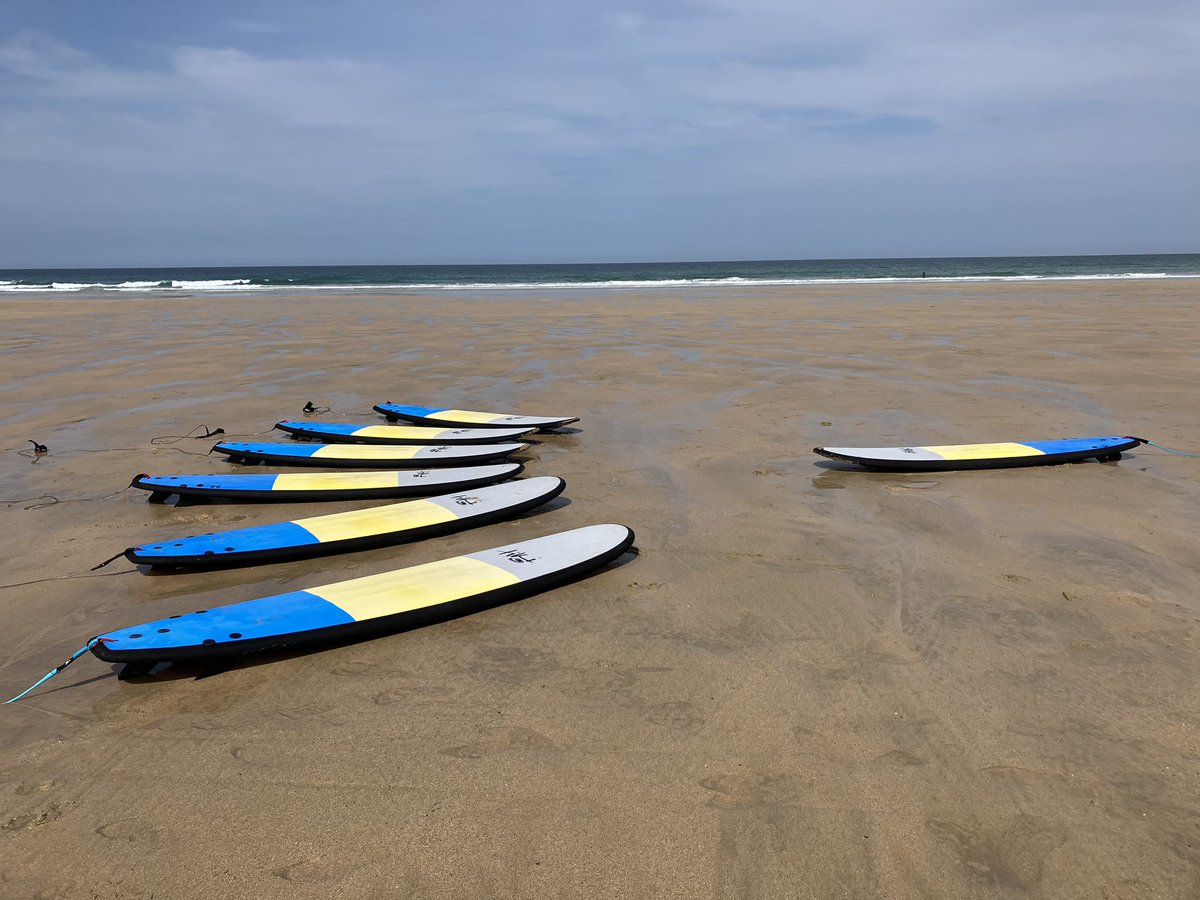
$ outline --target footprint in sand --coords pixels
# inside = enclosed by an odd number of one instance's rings
[[[450,687],[413,684],[406,687],[388,690],[376,694],[373,699],[374,705],[385,706],[404,702],[421,701],[426,701],[430,699],[450,696],[453,692]]]
[[[1116,599],[1123,602],[1132,603],[1142,607],[1146,607],[1157,604],[1159,601],[1155,598],[1151,596],[1135,592],[1125,592],[1118,595]]]
[[[37,792],[43,792],[51,790],[60,784],[57,780],[36,783],[28,782],[20,784],[15,790],[15,794],[20,795],[25,795]]]
[[[546,736],[534,730],[520,727],[492,728],[476,742],[445,748],[438,752],[444,755],[462,759],[477,759],[494,754],[511,751],[552,751],[557,749],[556,745]]]
[[[149,822],[139,818],[129,818],[106,824],[95,829],[95,833],[110,840],[132,843],[147,844],[157,842],[158,832]]]
[[[34,829],[55,821],[76,805],[73,801],[60,801],[49,804],[45,809],[39,811],[16,816],[8,820],[4,825],[0,825],[0,830],[11,831],[18,831],[28,829]]]
[[[334,881],[339,878],[338,871],[335,867],[324,864],[317,860],[310,859],[300,861],[281,867],[272,870],[272,875],[286,881],[297,883],[322,883]]]
[[[1059,825],[1027,815],[1021,815],[1007,819],[999,819],[980,826],[937,819],[926,820],[926,828],[945,850],[954,855],[973,879],[1004,886],[1025,894],[1040,882],[1047,857],[1066,842],[1068,832]]]

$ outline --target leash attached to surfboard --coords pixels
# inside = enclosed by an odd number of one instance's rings
[[[88,641],[84,646],[76,651],[66,660],[24,691],[8,700],[4,701],[5,705],[21,699],[62,671],[91,649],[97,644],[112,639],[98,636]]]
[[[1193,458],[1200,458],[1200,453],[1187,452],[1166,447],[1151,440],[1139,437],[1128,435],[1130,439],[1139,441],[1143,444],[1154,447],[1170,454]]]
[[[7,702],[20,700],[89,651],[103,661],[137,666],[223,660],[252,653],[363,639],[431,624],[507,603],[566,584],[612,562],[632,547],[635,535],[627,526],[609,523],[582,527],[429,563],[189,613],[182,613],[97,635],[33,685]]]

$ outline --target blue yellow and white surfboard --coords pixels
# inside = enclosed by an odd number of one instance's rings
[[[513,427],[545,430],[556,428],[578,421],[578,417],[544,417],[502,414],[443,408],[435,408],[389,403],[375,404],[374,409],[384,415],[388,421],[395,422],[401,419],[429,426],[443,425],[488,428]]]
[[[814,448],[815,453],[832,459],[883,469],[919,471],[992,468],[1057,464],[1095,458],[1102,460],[1119,459],[1122,452],[1134,448],[1141,443],[1138,439],[1126,436],[1102,436],[1075,439],[954,445],[875,448],[841,447]]]
[[[407,629],[495,606],[554,587],[615,560],[633,544],[634,532],[624,525],[608,524],[589,526],[404,569],[173,616],[99,635],[90,650],[106,662],[143,664],[216,658],[317,643],[350,640]]]
[[[449,491],[458,491],[500,482],[518,475],[524,469],[520,463],[505,463],[496,465],[396,471],[297,473],[275,474],[233,474],[137,475],[130,486],[151,492],[149,502],[165,502],[172,494],[191,499],[226,499],[280,502],[321,500],[370,499],[431,495]]]
[[[489,443],[507,440],[516,440],[538,430],[533,427],[507,428],[463,428],[314,422],[282,421],[275,424],[274,428],[292,434],[295,438],[317,440],[329,443],[355,443],[397,445],[424,445]]]
[[[229,456],[230,461],[253,464],[266,463],[279,465],[334,468],[396,468],[467,465],[503,458],[528,448],[525,443],[499,443],[476,445],[400,445],[388,446],[353,444],[324,444],[257,442],[218,442],[211,450]]]
[[[156,567],[211,567],[243,565],[366,549],[425,538],[493,523],[543,505],[562,493],[566,483],[559,477],[544,476],[382,506],[241,529],[148,542],[127,549],[124,554],[131,562]]]

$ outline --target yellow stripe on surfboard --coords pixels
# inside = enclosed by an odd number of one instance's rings
[[[422,439],[437,438],[454,430],[452,429],[432,429],[428,426],[371,425],[356,430],[348,436],[369,438],[410,439]]]
[[[399,484],[397,472],[363,472],[361,473],[289,473],[277,475],[272,487],[273,490],[303,491],[317,491],[329,489],[344,489],[348,488],[361,489],[395,487]]]
[[[488,413],[451,409],[437,412],[426,417],[433,420],[444,420],[456,422],[475,423],[489,423],[502,420],[509,416]]]
[[[936,454],[947,460],[969,460],[1034,456],[1045,455],[1043,451],[1021,443],[989,443],[985,444],[950,445],[946,446],[931,446],[920,448]]]
[[[503,569],[470,557],[458,557],[308,590],[340,608],[357,621],[411,611],[517,584],[521,579]]]
[[[427,500],[417,500],[382,507],[365,509],[349,513],[340,513],[298,520],[293,523],[305,529],[321,542],[344,540],[422,527],[457,520],[457,516],[445,507]]]
[[[321,447],[311,454],[311,458],[377,459],[411,459],[421,450],[426,448],[419,446],[408,447],[398,446],[363,446],[339,444],[328,444]]]

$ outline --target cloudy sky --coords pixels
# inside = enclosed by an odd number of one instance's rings
[[[0,266],[431,263],[796,258],[1200,251],[1200,5],[1193,0],[862,0],[653,0],[628,4],[582,0],[345,0],[341,2],[5,0],[0,30]]]

